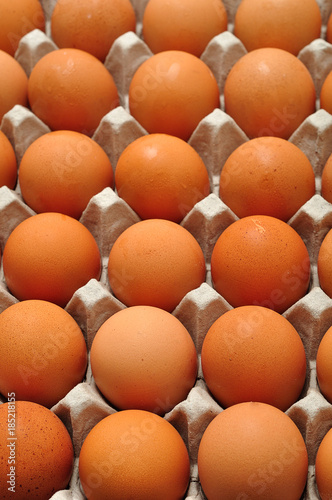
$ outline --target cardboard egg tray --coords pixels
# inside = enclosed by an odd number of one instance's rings
[[[315,482],[314,461],[319,444],[332,423],[332,406],[321,394],[316,380],[315,359],[320,340],[332,323],[332,301],[319,286],[316,262],[321,242],[332,225],[332,205],[322,198],[320,190],[321,173],[327,159],[332,152],[332,116],[319,108],[319,92],[325,77],[332,68],[332,46],[325,41],[326,23],[332,8],[332,0],[319,0],[323,22],[321,38],[304,48],[298,56],[311,72],[317,91],[317,111],[307,118],[289,139],[308,155],[316,175],[316,193],[288,222],[302,237],[310,253],[312,270],[308,293],[283,314],[292,323],[302,338],[306,352],[308,365],[306,381],[301,397],[286,412],[298,426],[305,440],[309,456],[309,469],[307,486],[302,499],[319,500]],[[223,86],[230,68],[247,51],[232,32],[235,13],[240,0],[224,0],[229,20],[229,30],[214,38],[201,56],[216,76],[220,90],[220,107],[202,120],[188,141],[202,157],[210,175],[211,194],[194,206],[181,223],[199,242],[205,255],[207,267],[206,282],[186,295],[173,312],[189,331],[196,345],[199,361],[203,339],[208,329],[217,318],[232,307],[213,288],[210,272],[210,258],[215,242],[224,229],[238,218],[218,197],[218,185],[221,168],[233,150],[248,139],[231,118],[223,110]],[[117,238],[126,228],[140,220],[136,213],[109,187],[91,199],[80,220],[91,231],[99,246],[104,266],[100,280],[92,280],[75,292],[65,309],[73,316],[83,331],[89,350],[96,331],[109,316],[125,307],[112,293],[107,279],[107,265],[110,249]],[[147,0],[132,0],[137,16],[137,33],[127,33],[116,40],[105,62],[117,85],[120,97],[120,106],[103,117],[93,137],[107,153],[114,169],[122,151],[131,141],[147,133],[128,112],[127,95],[130,81],[135,70],[143,61],[152,55],[141,36],[141,19]],[[68,489],[55,493],[51,500],[84,499],[78,476],[78,458],[81,446],[88,432],[103,418],[116,411],[102,396],[95,385],[89,364],[85,379],[52,408],[67,426],[73,441],[75,453],[75,467]],[[202,434],[209,423],[222,409],[206,388],[200,365],[196,383],[185,399],[164,416],[179,432],[187,445],[191,462],[191,479],[186,496],[186,500],[201,500],[205,498],[200,486],[197,468],[197,451]],[[3,117],[1,128],[14,146],[19,163],[25,151],[32,141],[51,130],[27,108],[16,106]],[[49,20],[55,1],[44,0],[43,4],[48,22],[46,33],[36,30],[24,36],[15,56],[29,75],[34,64],[46,53],[57,48],[50,37]],[[22,200],[19,185],[13,191],[5,187],[0,188],[0,245],[3,249],[9,234],[21,221],[35,214]],[[1,265],[0,272],[0,312],[18,300],[7,289]]]

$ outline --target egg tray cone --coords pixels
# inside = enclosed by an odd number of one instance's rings
[[[306,119],[289,139],[308,156],[316,175],[316,194],[287,222],[300,234],[309,251],[312,271],[308,293],[283,314],[295,327],[302,339],[306,353],[308,366],[305,386],[299,399],[286,412],[298,426],[306,442],[309,458],[309,469],[307,485],[303,495],[304,500],[319,500],[315,479],[314,463],[317,450],[322,439],[332,425],[332,406],[322,395],[317,384],[315,362],[318,346],[323,335],[332,324],[332,300],[320,289],[317,271],[317,257],[322,240],[332,225],[332,205],[322,198],[320,182],[323,167],[331,152],[332,116],[320,108],[317,100],[317,111]],[[206,281],[198,288],[188,293],[172,312],[189,331],[194,341],[200,362],[201,347],[207,330],[220,315],[232,308],[225,299],[214,290],[210,273],[210,260],[213,247],[219,236],[237,217],[218,197],[219,172],[233,150],[249,139],[223,109],[223,87],[230,68],[246,51],[241,42],[232,34],[233,20],[239,1],[224,0],[229,18],[229,30],[214,38],[201,56],[216,76],[220,91],[220,107],[201,121],[188,141],[201,156],[209,172],[212,193],[196,204],[180,224],[191,232],[201,246],[207,263]],[[106,188],[90,200],[80,220],[91,232],[98,243],[102,258],[103,269],[100,281],[92,280],[75,292],[65,308],[74,318],[82,330],[89,350],[96,332],[108,317],[126,307],[112,294],[107,277],[107,267],[109,252],[118,236],[128,227],[141,219],[111,188]],[[140,36],[142,14],[148,0],[132,0],[138,18],[137,33],[127,33],[116,40],[105,61],[105,65],[111,73],[117,85],[120,97],[120,106],[104,116],[92,137],[107,153],[114,168],[123,149],[135,139],[147,133],[129,113],[127,96],[130,81],[136,68],[152,54]],[[86,435],[100,420],[116,411],[102,396],[94,382],[89,362],[86,377],[52,408],[66,426],[72,438],[75,452],[75,468],[68,489],[55,493],[51,500],[84,499],[78,475],[78,456]],[[191,479],[186,496],[186,500],[202,500],[206,498],[200,487],[197,468],[197,451],[202,434],[213,418],[223,410],[206,388],[200,364],[196,383],[185,399],[164,416],[179,432],[188,448],[191,464]],[[19,163],[27,147],[40,136],[51,130],[27,108],[16,106],[3,117],[1,128],[13,145]],[[318,96],[323,81],[332,65],[332,46],[324,40],[324,31],[331,8],[330,0],[319,0],[323,20],[322,37],[303,49],[298,56],[307,67],[313,77]],[[48,21],[46,33],[36,30],[23,37],[15,56],[29,76],[34,65],[44,54],[57,49],[49,34],[49,19],[55,2],[42,1]],[[3,248],[11,231],[23,220],[35,214],[24,202],[18,184],[15,189],[0,188],[0,244]],[[0,271],[0,312],[18,300],[7,290],[2,267]]]

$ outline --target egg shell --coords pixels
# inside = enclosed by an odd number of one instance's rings
[[[144,40],[154,53],[170,49],[185,50],[199,57],[208,43],[213,37],[226,30],[228,22],[227,17],[227,13],[223,2],[216,2],[213,0],[208,0],[182,1],[181,4],[176,1],[168,1],[166,5],[165,2],[158,0],[150,0],[144,12],[142,23],[142,34]]]
[[[301,394],[305,380],[307,367],[306,357],[304,347],[300,337],[290,322],[283,316],[268,308],[260,306],[248,305],[232,309],[223,314],[215,321],[206,334],[202,347],[201,358],[203,375],[209,389],[221,406],[225,408],[246,401],[259,401],[267,403],[285,411],[297,400]],[[273,364],[274,369],[270,371]]]
[[[1,1],[1,8],[2,14],[0,24],[0,49],[13,56],[14,56],[19,44],[20,39],[29,32],[35,29],[45,30],[45,15],[41,3],[37,0],[19,0],[14,3],[10,4],[5,1]]]
[[[190,467],[188,451],[180,435],[169,422],[152,412],[134,409],[118,412],[108,416],[96,425],[88,435],[81,449],[79,466],[80,474],[84,490],[89,498],[105,498],[111,495],[114,500],[133,497],[139,500],[150,500],[166,498],[182,498],[185,493],[189,481]]]
[[[148,410],[162,416],[186,398],[189,392],[196,382],[197,370],[197,352],[191,336],[180,321],[173,315],[159,308],[148,306],[132,306],[124,309],[111,316],[101,327],[94,338],[90,353],[90,362],[94,379],[99,389],[112,406],[122,410],[132,408]]]
[[[269,9],[260,9],[260,3],[255,0],[244,0],[238,10],[235,18],[234,33],[244,44],[248,50],[253,50],[260,47],[272,46],[281,48],[287,50],[295,55],[297,55],[301,49],[320,36],[321,30],[321,13],[316,0],[304,0],[301,4],[301,9],[299,12],[297,2],[288,0],[284,1],[269,2]]]
[[[223,497],[228,500],[235,498],[240,499],[247,499],[278,500],[282,497],[286,500],[298,500],[303,492],[307,478],[308,458],[304,439],[296,425],[286,414],[274,407],[260,402],[248,401],[230,407],[223,411],[208,425],[201,439],[198,455],[198,467],[202,485],[210,500],[219,500],[221,491]]]
[[[317,271],[317,256],[323,238],[332,226],[332,207],[321,195],[321,175],[323,167],[331,153],[332,116],[320,108],[318,97],[315,111],[295,131],[289,139],[307,155],[315,171],[316,193],[288,222],[302,237],[308,249],[312,264],[311,282],[307,294],[283,313],[297,330],[303,340],[309,368],[301,398],[286,411],[304,436],[308,451],[309,462],[308,481],[302,500],[319,500],[315,479],[315,458],[319,443],[332,425],[332,406],[322,395],[317,384],[315,362],[318,344],[332,322],[332,301],[320,288]],[[223,90],[227,74],[236,61],[246,53],[244,46],[233,34],[234,18],[240,0],[224,0],[228,16],[228,30],[211,40],[201,57],[216,76],[221,96],[221,106],[201,121],[188,141],[203,158],[212,180],[212,193],[194,206],[180,224],[194,235],[202,247],[207,263],[206,281],[198,288],[189,292],[172,312],[188,328],[200,356],[204,336],[214,320],[232,307],[214,290],[211,279],[210,260],[214,244],[219,236],[237,217],[218,197],[220,169],[234,149],[248,140],[247,136],[224,111]],[[136,213],[109,187],[91,199],[80,220],[94,235],[101,251],[103,266],[100,280],[92,280],[74,293],[65,308],[76,320],[84,333],[89,350],[97,330],[108,317],[126,306],[111,293],[107,277],[107,267],[109,251],[117,238],[125,229],[140,220]],[[128,112],[128,91],[131,78],[138,65],[151,56],[151,52],[141,38],[141,21],[147,0],[131,0],[137,15],[137,33],[127,33],[116,40],[104,63],[112,74],[119,91],[120,106],[102,118],[92,138],[105,149],[114,167],[120,154],[129,143],[147,133]],[[73,441],[75,456],[74,472],[68,488],[53,495],[52,500],[85,499],[78,477],[78,455],[85,437],[97,422],[116,411],[99,394],[88,365],[87,378],[51,409],[67,426]],[[189,500],[205,500],[199,481],[197,469],[197,452],[201,436],[210,421],[223,410],[209,394],[199,367],[197,381],[187,398],[163,417],[179,431],[188,448],[191,464],[191,480],[185,498]],[[29,144],[36,138],[49,131],[48,127],[27,108],[17,105],[6,114],[1,123],[1,129],[11,141],[19,161]],[[327,0],[319,0],[323,23],[321,37],[302,49],[298,57],[307,67],[313,77],[317,96],[332,64],[332,46],[325,38],[327,20],[331,12],[331,3]],[[42,0],[46,16],[46,33],[36,29],[22,38],[15,56],[28,74],[42,55],[57,48],[50,36],[50,18],[56,0]],[[35,214],[26,206],[17,185],[14,190],[4,187],[0,188],[0,245],[2,249],[12,230],[23,220]],[[0,311],[17,301],[6,287],[1,263],[0,274]]]
[[[87,363],[87,350],[83,334],[70,314],[55,304],[42,300],[26,300],[16,303],[0,313],[1,336],[0,347],[1,357],[11,359],[10,363],[6,364],[6,370],[2,371],[0,379],[1,393],[14,392],[18,399],[31,401],[50,408],[66,395],[72,388],[84,379]]]
[[[28,102],[28,79],[23,69],[14,57],[3,50],[0,50],[0,58],[2,70],[0,82],[1,95],[0,108],[0,119],[2,120],[3,116],[16,104],[27,106]]]
[[[118,0],[110,2],[103,0],[96,2],[92,6],[90,0],[85,2],[81,2],[79,11],[75,1],[63,3],[64,2],[57,2],[53,11],[50,22],[51,34],[58,47],[75,47],[88,52],[96,56],[100,60],[103,62],[114,40],[124,33],[130,31],[135,31],[136,25],[136,18],[134,9],[130,0]]]
[[[4,499],[9,499],[13,494],[20,500],[49,498],[55,492],[66,488],[72,475],[74,459],[72,440],[68,431],[61,420],[53,412],[41,405],[27,401],[16,401],[14,393],[10,392],[8,396],[8,403],[0,406],[1,430],[1,473],[2,495]]]

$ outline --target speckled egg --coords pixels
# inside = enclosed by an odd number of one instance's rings
[[[214,247],[211,258],[211,274],[215,289],[234,307],[242,305],[259,305],[267,307],[281,313],[302,297],[307,292],[310,279],[310,263],[309,254],[305,244],[297,232],[285,222],[270,216],[257,215],[245,217],[234,222],[224,230],[218,239]]]
[[[50,408],[57,403],[72,389],[83,380],[87,364],[87,350],[83,333],[71,315],[58,305],[42,300],[25,300],[11,305],[0,314],[0,358],[2,362],[0,368],[0,391],[4,396],[9,392],[15,391],[17,399],[32,401]]]
[[[108,275],[111,288],[117,298],[127,306],[140,305],[149,305],[172,311],[188,292],[198,287],[204,282],[206,270],[203,251],[197,241],[188,230],[174,222],[160,219],[149,219],[134,224],[125,230],[116,240],[110,252],[108,264]]]
[[[64,307],[77,289],[84,285],[91,279],[99,279],[101,271],[101,259],[98,245],[89,230],[79,221],[69,216],[54,212],[46,212],[29,217],[18,224],[10,234],[5,244],[3,255],[3,268],[5,280],[10,291],[18,300],[37,299],[50,301]]]
[[[203,341],[201,357],[204,378],[209,389],[223,408],[246,401],[258,401],[270,404],[286,411],[299,397],[304,385],[306,374],[306,353],[300,336],[290,322],[280,314],[266,307],[250,305],[234,308],[221,315],[210,327]]]
[[[45,500],[50,498],[54,493],[67,487],[72,474],[74,456],[71,438],[63,422],[50,410],[36,403],[23,401],[15,401],[15,394],[11,392],[7,394],[8,402],[0,405],[0,476],[1,498],[7,500],[14,498],[18,500]]]
[[[111,414],[104,418],[89,432],[82,446],[79,458],[79,473],[82,486],[88,500],[131,500],[179,500],[184,497],[189,481],[190,468],[188,451],[179,433],[168,421],[153,413],[142,410],[125,410]]]

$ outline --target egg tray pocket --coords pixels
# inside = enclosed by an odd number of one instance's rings
[[[229,31],[215,37],[209,44],[201,57],[215,74],[220,90],[220,107],[201,121],[188,141],[204,160],[210,176],[211,194],[195,205],[180,224],[191,232],[201,246],[207,263],[206,281],[198,288],[188,293],[172,313],[188,328],[198,352],[199,368],[196,383],[186,398],[164,416],[179,432],[188,448],[191,464],[191,479],[186,496],[186,500],[205,500],[200,486],[197,468],[197,455],[200,439],[208,424],[222,409],[209,392],[204,381],[200,364],[201,347],[207,330],[219,316],[232,308],[213,288],[210,271],[210,260],[213,247],[219,236],[238,217],[219,199],[219,176],[223,165],[230,154],[249,138],[224,111],[223,88],[227,74],[234,63],[246,52],[242,44],[232,33],[232,22],[239,1],[224,1],[229,17]],[[287,222],[300,234],[308,249],[311,261],[311,278],[308,293],[283,314],[299,332],[304,344],[308,364],[305,386],[299,399],[286,412],[298,426],[306,442],[309,458],[308,482],[303,496],[304,500],[319,500],[315,482],[314,465],[317,449],[323,437],[332,425],[332,406],[321,394],[317,383],[315,362],[318,346],[323,335],[332,324],[332,300],[320,289],[317,271],[317,257],[322,240],[332,225],[332,205],[322,198],[320,182],[323,167],[331,152],[332,116],[320,108],[317,100],[317,111],[306,119],[289,139],[309,157],[316,176],[316,194]],[[106,188],[90,200],[80,220],[93,234],[101,252],[103,268],[100,280],[92,280],[75,292],[65,309],[73,316],[82,330],[89,350],[96,332],[108,317],[126,307],[112,294],[107,277],[108,256],[114,242],[125,229],[141,219],[111,188]],[[140,23],[146,0],[133,2],[138,18],[137,33],[127,33],[116,40],[105,62],[117,85],[120,97],[120,106],[108,113],[101,121],[92,138],[107,152],[114,169],[121,153],[127,145],[147,132],[129,114],[127,95],[132,75],[138,66],[152,54],[140,36]],[[78,458],[81,446],[87,434],[100,420],[116,411],[103,397],[95,386],[89,362],[86,377],[52,408],[65,424],[73,440],[75,455],[74,473],[68,488],[54,494],[51,500],[84,499],[78,475]],[[13,145],[19,163],[27,147],[40,136],[51,130],[29,110],[21,106],[16,106],[3,117],[1,128]],[[318,96],[323,81],[332,65],[332,47],[322,36],[332,4],[327,0],[320,0],[320,5],[324,23],[321,39],[316,40],[302,50],[299,57],[312,74]],[[3,249],[9,235],[20,222],[35,214],[24,202],[18,184],[15,189],[0,188],[0,245]],[[46,53],[57,48],[48,34],[36,30],[23,37],[15,56],[29,75],[34,64]],[[2,266],[0,272],[0,312],[18,300],[7,290]],[[54,3],[44,1],[43,5],[49,20]],[[271,471],[268,480],[274,480]]]

